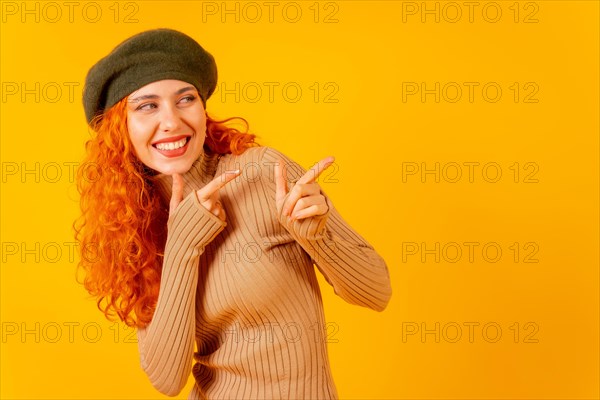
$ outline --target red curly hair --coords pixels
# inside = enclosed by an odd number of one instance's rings
[[[117,315],[127,326],[144,327],[151,321],[158,297],[166,236],[167,208],[155,191],[149,178],[154,172],[139,161],[134,152],[127,128],[127,98],[126,97],[89,123],[94,135],[86,143],[87,154],[77,173],[77,185],[80,195],[81,216],[72,224],[79,244],[80,260],[76,270],[85,272],[83,280],[77,279],[91,295],[97,298],[97,306],[109,320],[114,321]],[[254,142],[255,135],[247,133],[249,125],[245,119],[238,117],[215,121],[207,115],[204,151],[222,154],[240,154],[250,147],[259,145]],[[224,124],[235,119],[243,121],[245,128],[244,132]]]

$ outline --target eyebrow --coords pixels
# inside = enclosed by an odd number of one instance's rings
[[[129,102],[137,102],[148,99],[155,99],[159,98],[159,96],[155,94],[148,94],[146,95],[139,96],[137,97],[129,100]],[[196,89],[192,86],[188,86],[180,89],[175,92],[175,95],[179,95],[187,91]]]

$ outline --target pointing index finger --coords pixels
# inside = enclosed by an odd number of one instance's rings
[[[315,181],[321,173],[333,163],[335,159],[333,156],[328,156],[318,162],[305,173],[297,182],[302,184],[311,183]]]
[[[213,194],[239,175],[241,170],[237,169],[237,170],[226,171],[215,178],[206,185],[200,190],[202,194],[201,195],[200,201],[205,201],[209,199]]]

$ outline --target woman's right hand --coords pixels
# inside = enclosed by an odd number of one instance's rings
[[[219,189],[241,174],[239,169],[234,171],[228,171],[216,177],[206,185],[195,192],[200,203],[200,204],[224,222],[227,218],[219,197]],[[173,181],[172,194],[170,205],[170,209],[169,214],[171,215],[176,208],[183,199],[184,180],[181,174],[172,174]]]

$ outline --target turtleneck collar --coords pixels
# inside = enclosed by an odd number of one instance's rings
[[[199,158],[194,162],[189,170],[183,174],[184,182],[184,190],[183,197],[185,197],[194,190],[200,189],[213,179],[216,173],[219,162],[222,155],[217,153],[207,153],[204,149]],[[157,191],[165,203],[169,204],[172,192],[172,176],[161,173],[150,178]]]

